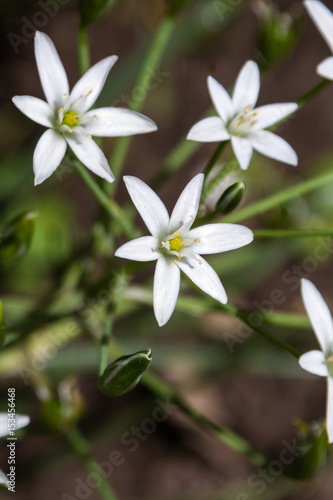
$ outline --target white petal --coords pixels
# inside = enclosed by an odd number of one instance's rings
[[[123,178],[131,198],[142,218],[145,224],[153,236],[160,237],[163,233],[166,235],[169,223],[169,214],[164,204],[154,191],[145,183],[141,180],[133,176],[124,176]]]
[[[231,136],[231,140],[234,153],[242,169],[245,170],[247,169],[251,160],[253,153],[253,149],[251,143],[247,138],[241,137]]]
[[[111,56],[102,60],[90,68],[79,80],[74,87],[71,93],[69,107],[74,110],[83,113],[89,109],[94,104],[103,88],[107,77],[111,69],[117,60],[118,56]]]
[[[253,148],[260,153],[266,156],[271,158],[282,162],[288,164],[295,166],[298,164],[298,159],[297,155],[295,151],[285,140],[273,133],[264,130],[253,133],[250,138]]]
[[[333,346],[333,323],[331,314],[329,309],[321,294],[320,293],[313,283],[305,279],[301,279],[301,290],[303,302],[309,318],[321,348],[325,354],[328,354]]]
[[[110,182],[114,182],[114,178],[105,155],[92,138],[86,136],[86,135],[74,132],[70,134],[66,134],[66,140],[72,150],[79,160],[89,169],[94,173]]]
[[[328,377],[327,382],[327,387],[326,420],[326,424],[328,436],[329,443],[333,443],[333,379],[332,377]]]
[[[225,124],[234,116],[235,112],[233,104],[231,99],[228,93],[224,87],[215,79],[210,75],[207,80],[207,84],[212,101],[217,112],[223,120]]]
[[[12,98],[12,100],[15,106],[24,114],[32,120],[37,123],[43,125],[47,127],[52,127],[52,123],[54,112],[51,108],[48,103],[40,99],[30,96],[16,96]]]
[[[180,271],[176,264],[171,260],[162,257],[157,261],[154,278],[154,285],[153,300],[155,317],[160,327],[167,323],[174,311],[179,293],[180,283]]]
[[[67,146],[65,139],[59,133],[52,129],[48,129],[41,137],[38,142],[33,155],[33,167],[35,175],[35,185],[39,185],[45,180],[52,175],[61,162],[65,154]]]
[[[9,434],[10,430],[16,430],[22,428],[26,426],[30,423],[30,417],[26,415],[24,415],[16,414],[15,419],[15,427],[11,426],[9,430],[8,429],[8,413],[0,413],[0,437],[3,437]]]
[[[149,118],[139,113],[127,109],[107,107],[92,110],[84,115],[84,120],[90,120],[83,124],[85,131],[93,136],[106,137],[130,136],[131,135],[148,133],[157,130],[156,124]]]
[[[327,377],[329,374],[328,369],[326,363],[325,357],[322,351],[314,350],[302,355],[299,359],[299,363],[302,368],[307,371],[311,373],[319,376],[323,376]]]
[[[251,132],[267,128],[278,122],[282,120],[296,111],[299,106],[295,103],[279,103],[259,107],[254,110],[256,114],[254,124],[251,128]]]
[[[245,246],[253,241],[253,234],[251,230],[246,227],[241,225],[218,223],[216,224],[212,224],[206,225],[193,229],[188,233],[188,237],[194,240],[199,239],[199,242],[195,242],[191,248],[198,254],[211,254],[223,252],[239,248]]]
[[[197,255],[197,260],[186,258],[186,250],[184,250],[184,258],[177,261],[177,264],[182,271],[201,289],[215,299],[224,304],[227,303],[227,295],[217,274],[209,264],[201,257]]]
[[[119,247],[115,253],[115,256],[131,260],[144,262],[145,261],[152,261],[157,259],[161,256],[160,252],[156,251],[159,245],[158,239],[152,236],[146,236],[139,238],[135,239]]]
[[[331,56],[320,63],[317,67],[317,73],[321,76],[327,79],[332,80],[333,80],[333,57]]]
[[[316,0],[305,0],[304,4],[307,10],[313,21],[322,35],[326,41],[332,52],[333,52],[333,15],[331,11],[321,2]]]
[[[230,135],[226,128],[222,118],[218,117],[209,117],[200,121],[194,125],[191,129],[188,134],[187,139],[200,142],[218,142],[228,140],[230,139]]]
[[[170,234],[174,232],[180,228],[183,224],[191,222],[193,223],[197,213],[199,205],[200,199],[204,178],[204,174],[198,174],[190,181],[184,189],[176,203],[170,218],[169,231]]]
[[[69,94],[69,86],[66,73],[53,42],[46,34],[36,31],[35,38],[35,55],[39,74],[44,93],[48,102],[53,109],[56,110],[62,106],[65,99],[65,94]]]
[[[234,88],[232,100],[233,106],[235,110],[235,114],[239,113],[249,106],[253,106],[254,107],[257,101],[260,89],[260,74],[258,66],[254,61],[247,61],[241,69],[236,81]]]

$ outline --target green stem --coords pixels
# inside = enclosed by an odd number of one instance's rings
[[[143,384],[159,397],[167,400],[169,406],[173,405],[184,413],[200,427],[205,430],[211,433],[219,440],[238,452],[246,456],[250,461],[256,465],[263,465],[267,463],[267,458],[257,451],[253,449],[251,445],[243,438],[227,428],[217,425],[199,412],[190,406],[169,386],[151,373],[150,372],[146,372],[142,380]]]
[[[99,370],[98,372],[99,378],[102,376],[108,363],[108,352],[110,339],[113,327],[114,319],[114,315],[115,313],[113,305],[112,305],[108,315],[106,319],[102,338],[101,345],[100,353]]]
[[[81,24],[79,28],[78,37],[78,53],[79,65],[81,76],[90,68],[90,59],[88,39],[88,27]]]
[[[297,197],[305,194],[328,183],[333,181],[333,172],[329,171],[319,175],[307,181],[302,181],[292,186],[282,190],[264,199],[254,203],[242,209],[235,213],[223,218],[223,222],[230,222],[234,223],[239,222],[272,209]]]
[[[115,221],[119,226],[119,227],[128,238],[132,239],[138,235],[138,231],[134,225],[131,222],[124,211],[117,203],[115,200],[109,198],[99,186],[93,179],[84,166],[79,161],[75,159],[71,159],[79,174],[100,204]]]
[[[333,81],[329,80],[322,80],[322,81],[301,97],[296,101],[299,107],[300,108],[306,104],[306,103],[317,95],[329,85]]]
[[[90,451],[89,446],[85,439],[81,433],[77,428],[73,427],[64,432],[67,440],[73,451],[80,461],[84,467],[87,474],[97,473],[99,477],[99,481],[95,483],[95,488],[97,489],[102,500],[117,500],[117,497],[106,480],[98,464],[94,462]]]
[[[302,354],[301,352],[291,346],[274,335],[268,332],[260,326],[254,326],[251,318],[252,312],[245,311],[238,308],[230,304],[227,304],[219,307],[226,311],[238,318],[245,324],[254,331],[260,335],[272,344],[282,349],[298,359]]]
[[[155,69],[165,50],[170,40],[173,31],[175,20],[173,16],[167,16],[162,22],[153,40],[149,51],[144,62],[135,87],[140,89],[140,98],[134,95],[133,94],[129,104],[129,108],[137,112],[141,110],[148,94],[151,84]],[[131,141],[131,137],[118,138],[112,157],[110,161],[116,180],[109,189],[113,192],[116,188],[118,183],[125,158]]]
[[[333,236],[333,230],[322,230],[314,231],[308,230],[288,229],[282,230],[276,229],[271,230],[254,230],[253,232],[255,238],[302,238],[311,238],[320,237]]]
[[[217,162],[228,143],[227,141],[222,141],[219,145],[211,158],[208,163],[204,171],[205,177],[205,179],[207,179]]]

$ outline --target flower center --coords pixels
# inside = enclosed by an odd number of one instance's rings
[[[255,118],[258,113],[256,112],[251,113],[253,106],[249,104],[243,111],[237,115],[229,122],[228,127],[229,132],[233,135],[240,137],[245,136],[249,133],[251,129],[257,122]]]
[[[174,251],[178,252],[183,246],[181,238],[179,236],[175,236],[175,237],[169,240],[169,245],[170,251]]]
[[[76,113],[73,111],[68,111],[64,113],[63,118],[61,125],[65,125],[71,128],[77,125],[78,125],[78,113]]]

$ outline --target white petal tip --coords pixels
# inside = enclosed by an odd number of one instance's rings
[[[37,178],[35,176],[34,182],[34,186],[37,186],[41,184],[44,180],[45,179]]]

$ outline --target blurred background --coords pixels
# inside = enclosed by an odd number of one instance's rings
[[[94,199],[75,171],[66,165],[40,186],[33,188],[32,154],[43,128],[19,113],[10,100],[15,95],[43,96],[34,58],[33,33],[38,28],[53,39],[73,87],[79,76],[76,41],[79,23],[78,2],[69,0],[38,1],[18,0],[0,3],[0,27],[2,35],[0,97],[0,179],[0,222],[2,234],[14,218],[28,212],[28,245],[10,264],[1,266],[0,291],[8,334],[8,346],[0,353],[1,411],[6,411],[7,387],[16,387],[16,412],[30,414],[32,421],[17,440],[17,499],[100,499],[95,487],[87,485],[87,475],[73,454],[62,429],[68,422],[75,421],[89,442],[96,462],[111,462],[110,453],[117,452],[110,480],[120,500],[247,500],[257,498],[273,500],[330,500],[333,486],[332,462],[311,480],[290,480],[280,473],[254,483],[258,468],[193,424],[179,411],[165,406],[142,384],[126,396],[110,400],[97,389],[98,342],[103,326],[105,295],[113,279],[112,256],[117,243],[110,237],[108,224]],[[153,265],[141,266],[119,308],[113,334],[127,353],[150,348],[154,351],[151,369],[178,390],[192,406],[217,423],[233,429],[274,461],[295,436],[295,422],[300,419],[307,423],[321,421],[325,414],[325,381],[300,370],[297,361],[246,329],[234,318],[218,310],[202,314],[179,303],[168,325],[159,329],[153,316],[150,293]],[[173,158],[172,154],[191,128],[211,106],[206,84],[207,75],[212,75],[227,88],[231,88],[243,63],[252,58],[261,66],[262,83],[259,104],[295,101],[320,81],[315,71],[316,65],[329,55],[328,48],[299,1],[192,0],[178,13],[174,31],[159,67],[146,69],[155,73],[142,111],[159,125],[156,133],[132,138],[123,173],[135,175],[150,183]],[[298,284],[303,275],[316,284],[333,312],[332,277],[333,238],[258,239],[247,248],[209,258],[221,278],[231,302],[245,308],[273,312],[268,328],[303,352],[317,347],[315,338],[307,323]],[[212,205],[227,186],[241,179],[247,187],[241,204],[245,205],[332,168],[332,89],[330,85],[277,131],[298,151],[299,165],[295,168],[255,155],[248,171],[229,175],[206,202]],[[165,0],[119,0],[106,16],[88,28],[92,64],[113,53],[120,57],[110,74],[98,103],[126,107],[141,96],[135,83],[150,42],[166,13]],[[244,223],[252,229],[299,228],[319,230],[332,227],[332,188],[329,184]],[[170,210],[186,183],[205,167],[217,144],[189,144],[182,168],[155,187]],[[285,328],[279,321],[281,311],[304,316],[304,328]],[[130,201],[121,180],[115,197],[122,205]],[[197,291],[183,279],[181,293],[201,299]],[[103,139],[103,150],[112,157],[117,139]],[[0,451],[0,467],[6,471],[7,451],[3,440]],[[161,406],[165,417],[158,423],[153,417]],[[272,300],[272,291],[278,291],[279,301]],[[1,492],[5,499],[12,494]]]

